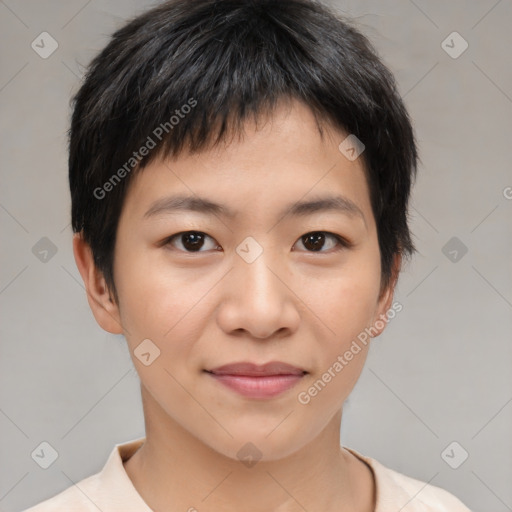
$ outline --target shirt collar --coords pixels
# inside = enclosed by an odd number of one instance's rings
[[[129,459],[140,447],[145,442],[145,437],[141,437],[124,443],[119,443],[115,445],[99,475],[101,486],[105,488],[108,496],[112,496],[116,503],[108,503],[113,512],[153,512],[137,491],[125,470],[123,462]]]
[[[122,512],[153,512],[137,491],[125,470],[123,462],[129,459],[144,443],[146,437],[142,437],[123,443],[116,444],[99,475],[103,485],[114,494],[123,498]],[[351,452],[354,456],[368,465],[373,473],[376,490],[376,503],[375,512],[384,512],[390,506],[398,503],[409,504],[409,507],[414,507],[409,493],[405,492],[394,478],[395,473],[389,470],[374,459],[365,456],[350,448],[344,447],[347,451]],[[416,508],[407,508],[413,512]],[[124,505],[129,503],[129,509]]]

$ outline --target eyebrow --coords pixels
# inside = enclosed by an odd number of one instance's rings
[[[145,213],[143,218],[150,218],[158,215],[174,213],[180,211],[189,211],[225,217],[231,219],[235,217],[237,213],[225,206],[197,196],[177,195],[162,198],[155,201]],[[318,197],[308,201],[301,201],[292,203],[284,208],[278,216],[280,218],[289,215],[296,217],[301,217],[320,212],[333,211],[342,213],[351,216],[358,216],[366,223],[365,217],[361,209],[351,200],[346,197],[340,195]]]

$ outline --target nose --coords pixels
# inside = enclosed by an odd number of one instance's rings
[[[292,290],[293,286],[291,272],[277,262],[268,251],[264,251],[255,261],[249,263],[241,258],[235,258],[234,267],[228,274],[225,279],[221,305],[218,311],[218,322],[220,326],[226,333],[239,335],[243,333],[254,338],[263,339],[286,336],[296,331],[300,322],[299,300]]]

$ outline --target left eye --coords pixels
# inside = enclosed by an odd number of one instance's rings
[[[326,240],[330,239],[334,244],[334,246],[338,246],[338,250],[349,245],[343,238],[335,234],[323,231],[316,231],[304,235],[298,240],[307,248],[309,252],[328,252],[319,250],[324,246]]]
[[[175,247],[174,241],[177,240],[181,246],[176,248],[185,252],[206,252],[201,250],[205,245],[205,240],[208,239],[212,241],[210,249],[219,250],[219,246],[211,236],[199,231],[188,231],[175,234],[169,237],[164,241],[164,245],[171,245]],[[321,231],[314,231],[306,234],[300,237],[297,243],[301,242],[308,252],[328,252],[320,250],[325,246],[327,240],[331,240],[331,248],[338,246],[338,249],[349,246],[348,242],[341,237],[332,233]]]

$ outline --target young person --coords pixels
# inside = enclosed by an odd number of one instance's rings
[[[94,59],[75,99],[70,132],[69,159],[74,254],[93,314],[104,331],[124,335],[140,379],[147,436],[115,446],[102,471],[31,508],[30,512],[58,511],[263,511],[384,512],[469,511],[458,499],[446,491],[395,472],[371,458],[339,445],[342,408],[362,370],[372,337],[380,335],[394,306],[393,293],[402,262],[414,251],[407,223],[407,205],[418,158],[413,129],[391,74],[365,37],[333,11],[313,0],[171,0],[144,13],[116,32],[105,49]]]

